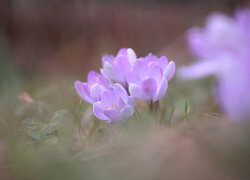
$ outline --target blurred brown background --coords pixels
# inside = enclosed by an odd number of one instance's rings
[[[7,44],[13,61],[24,73],[48,74],[61,73],[74,75],[85,74],[91,69],[99,69],[101,65],[101,56],[105,53],[116,53],[121,47],[131,47],[137,52],[138,56],[143,56],[150,52],[158,54],[166,53],[170,58],[174,58],[177,63],[187,60],[188,53],[185,43],[185,31],[189,28],[195,25],[203,25],[206,15],[213,11],[221,11],[225,13],[231,14],[234,8],[240,5],[248,5],[248,0],[149,0],[126,0],[121,1],[109,0],[91,0],[87,1],[75,0],[0,0],[0,34],[7,40]]]

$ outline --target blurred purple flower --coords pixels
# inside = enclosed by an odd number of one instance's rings
[[[114,84],[113,89],[114,90],[109,90],[102,93],[99,101],[93,104],[93,111],[96,117],[102,120],[104,120],[108,123],[115,121],[119,121],[123,119],[128,118],[133,115],[134,111],[135,102],[133,97],[128,95],[125,89],[119,84]]]
[[[102,58],[102,62],[103,68],[101,69],[101,73],[107,78],[108,78],[113,81],[120,83],[126,88],[127,84],[126,83],[126,75],[127,71],[129,71],[136,60],[136,55],[133,49],[129,48],[123,48],[119,50],[115,58],[113,55],[104,55]]]
[[[95,102],[100,100],[100,94],[106,90],[111,89],[111,82],[104,77],[100,74],[94,71],[91,71],[88,73],[87,82],[75,81],[75,88],[77,91],[80,97],[86,101],[92,104]]]
[[[168,63],[167,57],[163,56],[158,59],[157,57],[150,54],[147,57],[143,58],[139,58],[134,64],[131,71],[128,71],[126,79],[129,86],[129,92],[136,98],[147,101],[150,104],[157,101],[163,97],[167,90],[168,84],[168,80],[169,80],[173,77],[175,70],[175,66],[174,62]]]
[[[246,119],[250,114],[250,95],[249,91],[250,87],[250,10],[237,10],[234,19],[221,14],[213,14],[208,17],[205,29],[194,28],[189,31],[188,36],[188,41],[191,49],[200,60],[201,61],[191,66],[179,68],[179,76],[186,79],[196,79],[208,76],[209,75],[215,75],[218,81],[217,96],[225,112],[233,119]]]

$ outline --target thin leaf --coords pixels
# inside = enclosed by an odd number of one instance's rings
[[[190,108],[189,107],[187,99],[185,102],[185,122],[187,122],[188,121],[189,111]]]
[[[175,110],[175,107],[172,107],[170,111],[169,119],[170,123],[170,127],[173,127],[174,125],[173,115]]]
[[[167,108],[168,107],[164,106],[162,111],[161,114],[160,121],[160,125],[163,123],[165,116]]]

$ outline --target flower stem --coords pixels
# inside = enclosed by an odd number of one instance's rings
[[[159,111],[159,101],[155,101],[157,102],[151,103],[149,104],[150,112],[151,112],[155,113]]]
[[[185,102],[185,117],[184,122],[187,122],[189,118],[188,115],[189,117],[189,107],[187,99]]]

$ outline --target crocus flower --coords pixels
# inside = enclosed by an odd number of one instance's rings
[[[91,71],[88,73],[87,82],[75,81],[75,88],[77,91],[80,97],[86,101],[92,104],[95,102],[100,100],[100,94],[106,90],[111,89],[111,82],[104,77],[100,74],[94,71]]]
[[[162,71],[164,76],[168,81],[172,79],[175,73],[175,63],[172,61],[168,62],[168,58],[165,56],[163,56],[159,57],[159,58],[151,53],[149,53],[148,56],[145,57],[144,60],[148,65],[150,62],[154,62],[161,67]]]
[[[163,57],[164,58],[157,59],[156,57],[156,61],[154,61],[150,59],[152,57],[148,57],[144,58],[141,58],[136,61],[133,66],[131,71],[128,71],[127,76],[127,82],[129,86],[129,91],[134,97],[139,99],[144,100],[150,104],[157,101],[162,98],[165,93],[166,93],[168,85],[168,78],[171,79],[173,75],[171,74],[173,74],[172,70],[169,71],[169,75],[167,72],[165,77],[164,75],[162,67],[166,66],[167,62],[167,59]]]
[[[100,100],[93,104],[93,111],[96,117],[107,122],[108,123],[115,121],[120,121],[123,119],[128,118],[133,115],[134,111],[135,102],[133,97],[128,95],[125,89],[119,84],[114,84],[113,88],[112,90],[104,91],[101,95]]]
[[[127,71],[129,71],[136,60],[136,56],[135,51],[130,48],[122,48],[124,49],[120,49],[115,58],[113,55],[104,55],[102,58],[102,62],[103,68],[101,69],[101,73],[107,78],[118,83],[121,83],[126,89],[126,75]]]
[[[183,67],[179,69],[179,74],[182,78],[189,79],[196,79],[212,75],[216,77],[218,84],[216,91],[216,98],[218,98],[220,103],[227,114],[233,119],[246,119],[250,114],[250,95],[249,91],[250,87],[250,10],[240,10],[236,12],[234,19],[221,14],[213,14],[208,17],[205,29],[194,28],[189,31],[188,36],[188,41],[191,49],[200,60],[197,63],[187,67]]]

